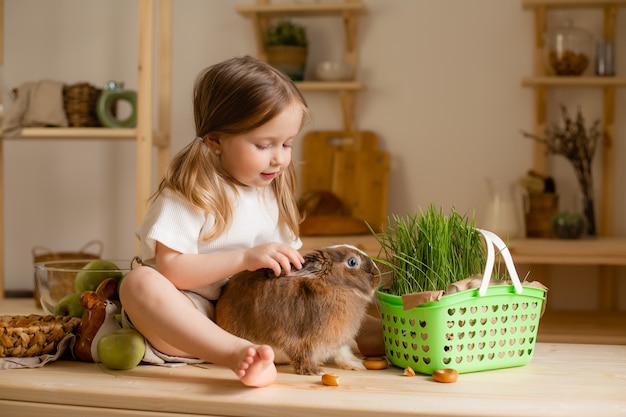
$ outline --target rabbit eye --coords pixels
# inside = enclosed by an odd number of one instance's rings
[[[355,257],[350,257],[347,262],[348,266],[354,268],[352,267],[357,267],[359,264],[359,260]]]

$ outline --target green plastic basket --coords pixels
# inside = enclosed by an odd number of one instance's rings
[[[418,373],[429,374],[438,369],[453,368],[460,373],[483,371],[524,365],[532,359],[539,322],[546,296],[546,289],[521,285],[507,248],[501,240],[490,232],[480,230],[485,235],[490,251],[484,276],[490,277],[493,266],[493,248],[490,244],[493,240],[499,248],[515,285],[488,285],[489,280],[484,281],[480,289],[471,289],[444,296],[438,301],[430,302],[404,311],[402,297],[385,293],[379,288],[377,293],[383,328],[386,356],[393,365],[403,368],[409,367]]]
[[[523,294],[516,294],[512,285],[489,287],[485,296],[478,296],[478,288],[444,296],[438,302],[432,302],[404,311],[401,297],[384,293],[379,290],[377,296],[380,306],[385,344],[386,355],[392,364],[402,368],[410,367],[417,372],[429,374],[440,368],[453,368],[462,373],[490,370],[524,365],[532,359],[540,317],[545,296],[545,290],[532,287],[523,287]]]

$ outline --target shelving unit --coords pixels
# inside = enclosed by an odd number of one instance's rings
[[[287,17],[320,17],[336,16],[342,18],[344,27],[344,38],[345,46],[343,60],[356,68],[358,63],[357,48],[357,25],[358,17],[367,11],[365,5],[359,0],[347,0],[343,2],[327,3],[305,3],[271,4],[269,0],[258,0],[256,5],[237,6],[236,11],[251,20],[254,28],[258,58],[263,61],[267,61],[267,57],[264,36],[272,18]],[[295,83],[301,91],[320,91],[337,92],[341,105],[343,117],[343,129],[349,131],[356,130],[354,111],[356,93],[365,88],[364,84],[358,81],[333,82],[311,81],[305,81]]]
[[[615,93],[616,89],[626,87],[626,77],[562,76],[547,76],[544,63],[544,44],[543,35],[546,30],[547,14],[549,10],[566,8],[599,9],[603,12],[603,40],[616,42],[615,31],[619,8],[626,6],[626,0],[522,0],[523,9],[533,11],[535,26],[534,41],[534,75],[522,79],[522,85],[534,89],[535,120],[534,125],[535,134],[542,135],[546,128],[546,103],[549,90],[557,88],[594,88],[602,90],[602,120],[604,131],[601,160],[602,167],[601,180],[602,185],[599,215],[599,237],[572,242],[566,242],[555,239],[521,239],[511,243],[511,251],[518,262],[540,265],[535,269],[541,272],[543,265],[556,264],[600,265],[599,294],[599,306],[601,311],[613,311],[615,307],[613,289],[615,272],[613,266],[626,264],[626,239],[613,237],[614,223],[614,149]],[[534,149],[534,170],[541,173],[547,173],[547,164],[544,144],[536,143]]]
[[[170,135],[171,57],[171,16],[172,4],[171,0],[138,0],[138,26],[139,40],[137,94],[137,127],[132,129],[86,128],[24,128],[18,140],[33,139],[56,140],[62,139],[83,140],[134,140],[136,144],[136,217],[138,222],[143,218],[146,210],[146,202],[152,192],[153,174],[153,148],[157,148],[157,174],[162,175],[170,158]],[[4,296],[4,242],[3,219],[4,192],[3,185],[3,141],[14,138],[0,138],[0,301]],[[1,46],[4,42],[3,11],[3,0],[0,0],[0,65],[4,64]],[[156,126],[154,118],[155,85],[158,85],[156,103]],[[155,51],[159,51],[156,63],[156,83],[155,80]]]

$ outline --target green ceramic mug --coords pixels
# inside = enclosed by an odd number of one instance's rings
[[[110,81],[100,95],[97,104],[97,116],[103,126],[114,128],[135,128],[137,120],[137,95],[135,91],[129,90],[124,90],[124,83],[118,82]],[[113,111],[118,101],[122,100],[129,103],[131,110],[130,115],[124,119],[117,118]]]

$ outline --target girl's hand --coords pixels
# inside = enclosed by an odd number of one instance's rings
[[[288,245],[272,242],[249,248],[244,255],[244,265],[246,270],[252,271],[263,268],[269,268],[273,270],[276,276],[280,276],[282,272],[289,273],[291,269],[292,265],[298,270],[302,268],[302,264],[304,260],[303,256],[295,249]]]

